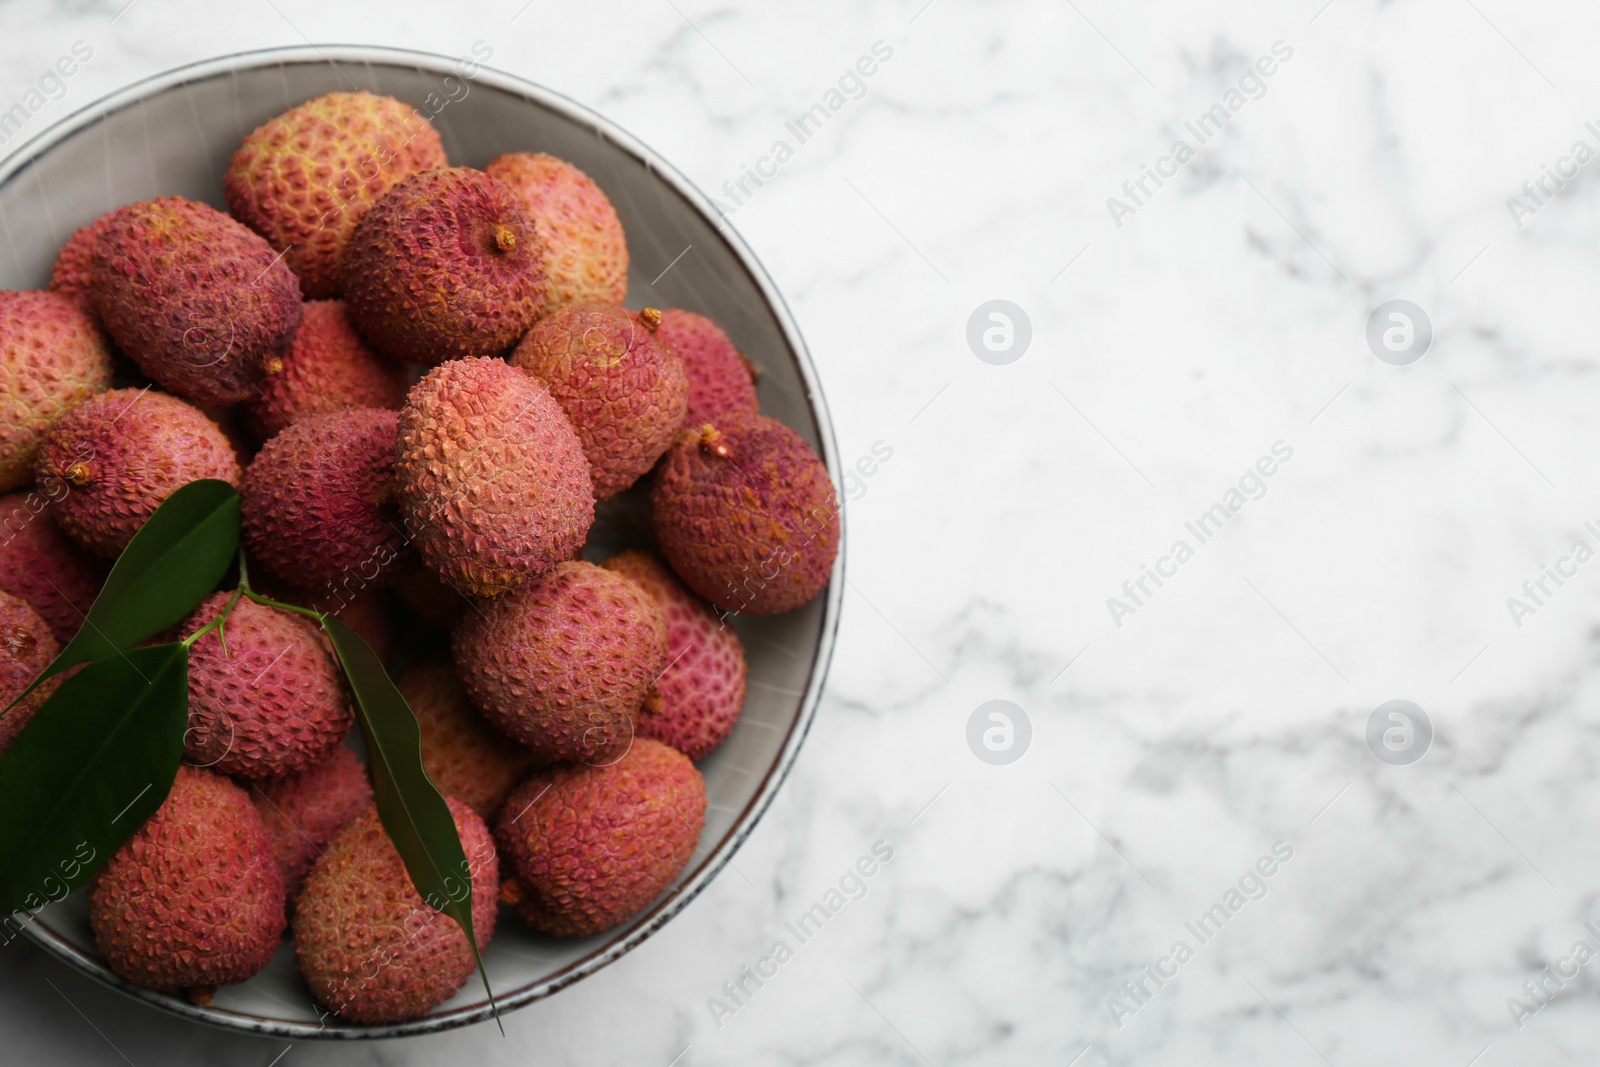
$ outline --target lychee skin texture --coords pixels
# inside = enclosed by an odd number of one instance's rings
[[[201,638],[191,647],[189,671],[189,725],[184,756],[192,763],[242,778],[270,778],[298,772],[322,760],[349,733],[355,714],[342,682],[342,675],[318,628],[311,620],[240,597],[225,624],[226,653],[215,629]],[[188,638],[216,616],[234,595],[220,591],[203,602],[182,626],[181,637]]]
[[[652,554],[630,551],[610,558],[602,565],[634,581],[652,595],[668,626],[667,666],[655,684],[661,700],[659,708],[648,700],[636,721],[636,735],[664,742],[698,761],[723,742],[735,726],[746,696],[747,667],[742,646],[733,628],[720,619],[708,604],[683,586],[660,559]]]
[[[170,391],[200,404],[229,405],[248,398],[269,368],[285,354],[303,317],[298,280],[264,239],[230,217],[205,204],[174,196],[133,204],[114,213],[94,251],[94,305],[108,334],[144,373]]]
[[[713,321],[697,313],[675,309],[665,309],[655,335],[657,342],[683,362],[689,383],[688,407],[683,425],[687,428],[734,419],[740,420],[755,416],[760,408],[751,365]]]
[[[507,153],[488,164],[484,171],[515,192],[547,246],[546,272],[549,284],[546,300],[546,312],[593,299],[619,305],[626,299],[629,260],[625,235],[614,207],[601,189],[588,175],[569,163],[543,153]]]
[[[249,557],[280,579],[315,592],[383,585],[413,561],[395,501],[394,464],[397,414],[391,410],[355,409],[313,417],[296,423],[268,441],[245,472],[242,489],[242,533]]]
[[[0,592],[0,708],[4,708],[46,668],[59,651],[59,645],[43,618],[27,603],[19,598]],[[0,755],[4,752],[56,687],[53,680],[44,684],[24,701],[0,718]]]
[[[413,387],[399,418],[396,471],[402,514],[425,563],[460,593],[489,597],[511,588],[571,556],[584,541],[593,520],[594,495],[580,440],[555,399],[534,379],[498,358],[451,361],[431,371]]]
[[[350,323],[342,301],[311,301],[304,304],[304,320],[278,370],[270,369],[251,396],[240,405],[247,427],[257,441],[265,441],[292,423],[305,418],[355,408],[379,408],[397,410],[404,401],[408,385],[404,368],[368,349]]]
[[[352,236],[343,261],[343,290],[350,317],[360,332],[379,352],[400,361],[436,365],[450,359],[501,355],[525,333],[543,309],[546,286],[543,241],[509,189],[482,172],[462,167],[421,172],[398,185],[361,219]]]
[[[163,805],[89,882],[89,919],[97,944],[111,970],[135,984],[158,991],[203,994],[215,986],[243,982],[262,970],[273,956],[285,926],[285,890],[268,834],[244,789],[220,775],[182,765]]]
[[[651,489],[652,524],[665,558],[687,586],[725,610],[760,615],[783,613],[808,603],[827,585],[839,545],[839,511],[836,493],[823,463],[796,432],[773,419],[758,416],[746,422],[683,431],[658,468]]]
[[[532,774],[508,797],[496,826],[496,839],[507,875],[501,895],[532,928],[560,936],[587,936],[612,928],[642,911],[669,887],[691,858],[704,823],[706,793],[702,777],[686,756],[656,741],[640,738],[623,758],[610,765],[564,767]]]
[[[683,421],[689,386],[681,362],[658,345],[647,327],[635,321],[620,305],[589,302],[564,308],[542,317],[519,343],[512,362],[542,382],[565,411],[583,444],[597,499],[606,499],[626,489],[652,467],[672,442]]]
[[[59,526],[79,545],[100,556],[115,557],[166,498],[189,481],[215,478],[237,486],[243,477],[233,447],[218,426],[192,405],[163,393],[123,388],[101,394],[74,408],[57,424],[38,455],[35,471],[40,485],[53,485],[53,513]]]
[[[415,715],[421,731],[422,758],[427,774],[442,794],[463,800],[485,820],[493,817],[516,782],[534,764],[534,755],[490,726],[470,702],[450,660],[444,655],[430,655],[410,665],[395,682]]]
[[[336,746],[325,759],[296,774],[250,783],[250,794],[272,844],[290,903],[296,898],[313,863],[346,825],[373,804],[373,790],[364,764],[343,744]]]
[[[412,884],[401,859],[384,830],[375,809],[370,808],[344,829],[314,866],[297,903],[293,923],[294,950],[302,974],[317,999],[350,1021],[365,1024],[393,1023],[418,1018],[454,995],[475,973],[476,963],[464,931],[448,916],[427,905]],[[498,858],[488,828],[465,802],[447,798],[472,877],[471,905],[474,934],[481,952],[492,941],[497,915]]]
[[[87,554],[63,534],[47,512],[50,502],[71,489],[67,483],[55,480],[31,490],[0,496],[0,590],[27,601],[45,619],[58,641],[64,644],[74,636],[103,584],[106,569],[101,561]]]
[[[41,291],[0,291],[0,492],[16,489],[31,483],[36,456],[50,431],[69,410],[111,387],[112,360],[105,338],[92,319],[64,295]]]
[[[667,662],[667,626],[648,593],[628,579],[586,562],[567,562],[520,588],[481,606],[457,628],[452,645],[457,669],[473,701],[491,723],[544,758],[564,762],[610,760],[626,749],[633,736],[633,720],[646,694]]]
[[[347,243],[359,219],[391,188],[414,173],[448,165],[439,134],[419,112],[400,101],[364,92],[335,92],[310,100],[266,122],[246,137],[224,176],[224,193],[231,213],[278,250],[288,249],[284,262],[298,277],[307,299],[323,299],[340,295],[339,267]]]
[[[65,296],[89,316],[97,320],[93,296],[93,270],[95,249],[106,229],[118,214],[127,209],[119,208],[103,214],[73,232],[57,254],[48,288]]]

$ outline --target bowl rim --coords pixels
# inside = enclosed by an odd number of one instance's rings
[[[535,984],[495,999],[502,1014],[547,997],[604,968],[644,942],[687,907],[723,869],[759,823],[792,768],[815,717],[831,663],[842,608],[846,548],[845,513],[841,505],[839,551],[825,592],[824,613],[812,665],[796,716],[783,745],[756,792],[719,843],[689,878],[638,919],[626,933]],[[521,97],[587,127],[641,162],[717,231],[759,291],[791,351],[817,429],[819,452],[837,489],[843,483],[837,445],[824,393],[807,347],[787,304],[757,257],[724,214],[675,167],[633,135],[582,104],[534,82],[479,63],[472,80]],[[0,160],[0,189],[21,175],[43,154],[65,138],[155,94],[193,82],[260,67],[346,62],[402,66],[425,72],[460,76],[459,58],[419,50],[360,44],[307,44],[236,52],[180,66],[142,78],[91,102],[46,127]],[[22,923],[23,932],[45,951],[99,982],[180,1017],[229,1031],[296,1039],[382,1039],[434,1033],[488,1020],[494,1013],[488,1005],[463,1007],[404,1023],[369,1026],[351,1025],[330,1014],[325,1025],[294,1023],[201,1007],[181,998],[144,989],[110,972],[99,959],[31,920]]]

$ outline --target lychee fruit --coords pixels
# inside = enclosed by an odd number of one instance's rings
[[[44,618],[58,641],[65,645],[76,634],[102,586],[106,570],[102,561],[87,554],[63,534],[47,511],[52,498],[70,490],[69,484],[55,480],[31,490],[0,496],[0,590],[27,601]]]
[[[26,601],[0,591],[0,709],[4,708],[41,674],[59,652],[59,646],[47,623]],[[4,752],[56,687],[53,680],[42,685],[26,699],[0,717],[0,755]]]
[[[297,773],[250,783],[250,794],[271,842],[283,878],[288,899],[292,904],[314,862],[344,827],[372,805],[374,793],[365,766],[350,749],[341,744],[333,748],[326,758]]]
[[[247,470],[242,483],[242,534],[249,556],[277,578],[320,594],[382,585],[413,561],[395,500],[396,412],[377,409],[353,409],[316,416],[297,422],[266,442]]]
[[[293,926],[294,949],[301,973],[317,999],[352,1022],[367,1024],[395,1023],[417,1018],[450,998],[472,977],[477,965],[465,933],[453,919],[427,904],[414,886],[375,809],[370,808],[346,827],[314,865],[296,905]],[[490,833],[482,820],[464,801],[447,799],[467,861],[471,882],[471,909],[474,934],[480,951],[492,941],[497,915],[498,860]]]
[[[243,982],[262,970],[273,956],[285,926],[285,889],[270,839],[245,790],[219,774],[182,765],[162,806],[89,882],[89,922],[102,955],[113,972],[142,987],[165,992],[187,992],[192,999],[205,1003],[216,986]]]
[[[725,610],[761,615],[785,612],[808,603],[827,584],[839,546],[839,511],[836,492],[823,463],[795,431],[774,419],[758,416],[749,420],[683,431],[657,469],[650,495],[652,524],[663,554],[678,576],[693,590]]]
[[[36,456],[49,432],[69,410],[111,387],[112,361],[106,339],[90,317],[65,296],[47,291],[0,291],[0,492],[16,489],[31,483]]]
[[[354,711],[344,687],[341,672],[319,628],[311,620],[240,596],[220,632],[213,629],[191,646],[189,664],[189,728],[185,740],[185,757],[194,764],[245,778],[272,778],[300,771],[323,759],[343,738],[354,724]],[[202,603],[181,627],[181,638],[187,638],[212,621],[234,596],[231,592],[217,592]]]
[[[81,546],[100,556],[113,557],[120,553],[151,514],[177,489],[197,479],[219,479],[237,486],[243,477],[232,446],[218,426],[193,406],[172,396],[148,390],[120,389],[100,394],[76,407],[58,422],[38,454],[35,471],[41,485],[51,487],[53,515],[61,528]]]
[[[585,562],[566,562],[518,589],[480,605],[455,631],[453,649],[458,672],[474,703],[495,727],[547,759],[565,762],[611,760],[626,749],[633,735],[633,718],[667,661],[667,626],[653,600],[641,587],[620,575]]]
[[[656,321],[643,313],[638,323],[619,305],[588,302],[564,307],[541,318],[517,346],[512,362],[544,384],[566,413],[583,444],[597,499],[606,499],[628,488],[652,467],[673,440],[683,421],[689,386],[681,362],[658,346],[647,323]]]
[[[706,602],[685,587],[656,555],[630,550],[606,560],[603,566],[627,577],[649,592],[665,619],[668,630],[667,666],[655,683],[660,702],[647,700],[635,722],[636,735],[664,742],[698,761],[727,739],[739,716],[746,696],[747,668],[742,645],[735,632]]]
[[[402,513],[424,561],[446,582],[466,595],[491,596],[513,587],[570,556],[584,541],[593,520],[593,490],[580,441],[557,401],[534,379],[500,359],[453,360],[429,372],[411,391],[399,417],[396,472]]]
[[[251,395],[240,405],[247,427],[258,441],[264,441],[295,421],[313,416],[354,408],[398,409],[404,403],[407,387],[405,368],[372,352],[350,324],[342,301],[312,301],[305,303],[303,321],[279,367],[271,367]]]
[[[133,204],[114,213],[94,249],[94,306],[112,339],[146,374],[168,390],[200,404],[229,405],[248,398],[271,368],[280,364],[302,319],[300,292],[295,276],[261,237],[227,215],[203,203],[173,196]]]
[[[707,317],[686,310],[666,309],[660,312],[660,323],[655,332],[657,343],[682,361],[688,378],[688,403],[683,426],[690,427],[755,416],[759,409],[754,365],[736,349],[723,330]]]
[[[589,176],[571,164],[544,153],[519,152],[500,156],[485,167],[486,173],[505,184],[516,195],[543,238],[547,250],[546,273],[548,281],[546,312],[592,299],[620,305],[626,297],[629,256],[622,225],[608,197]]]
[[[420,172],[397,185],[358,222],[343,260],[343,292],[351,319],[365,339],[383,354],[400,361],[434,365],[453,359],[501,355],[520,338],[542,311],[546,286],[543,241],[510,190],[483,172],[461,167]]]
[[[490,726],[472,705],[448,656],[433,654],[414,662],[395,681],[420,726],[423,767],[441,793],[465,801],[485,820],[492,818],[518,779],[535,763],[533,754]]]
[[[587,937],[619,925],[645,909],[671,885],[694,854],[704,822],[706,790],[699,772],[685,755],[659,742],[639,737],[621,759],[604,766],[581,765],[534,772],[506,799],[494,831],[505,871],[501,897],[534,929],[560,936]]]
[[[244,139],[224,176],[224,193],[231,213],[278,250],[287,250],[284,261],[297,276],[308,300],[340,295],[339,267],[347,243],[359,219],[392,187],[415,173],[448,165],[439,134],[419,111],[396,99],[359,91],[331,93],[311,100],[267,121]]]

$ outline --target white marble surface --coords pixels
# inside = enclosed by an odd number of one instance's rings
[[[603,110],[716,194],[880,39],[894,54],[734,217],[791,302],[819,365],[847,459],[893,449],[850,505],[850,593],[827,698],[793,777],[731,869],[663,933],[596,977],[493,1025],[398,1043],[285,1047],[184,1025],[101,990],[18,941],[0,953],[0,1060],[31,1063],[932,1064],[1573,1064],[1594,1062],[1600,962],[1590,962],[1519,1029],[1506,1005],[1599,921],[1600,564],[1583,566],[1517,627],[1506,602],[1600,523],[1597,450],[1600,199],[1593,163],[1518,228],[1505,202],[1600,121],[1600,73],[1589,54],[1600,14],[1572,0],[1529,8],[1502,0],[1304,0],[1272,5],[947,0],[722,6],[691,0],[565,6],[548,0],[340,6],[286,0],[33,3],[0,4],[0,108],[80,39],[95,52],[34,129],[134,79],[203,57],[269,45],[359,41],[458,53],[486,40],[495,64]],[[895,852],[867,889],[719,1029],[706,1004],[879,839]],[[1294,456],[1120,628],[1105,603],[1176,540],[1279,440]],[[1169,149],[1278,40],[1293,52],[1226,126],[1118,228],[1105,201]],[[1379,363],[1363,340],[1368,313],[1391,297],[1413,300],[1432,316],[1433,348],[1410,367]],[[1437,736],[1420,763],[1389,767],[1367,750],[1367,716],[1392,697],[1426,708]],[[1032,347],[1010,366],[980,362],[964,341],[968,314],[991,297],[1015,301],[1032,318]],[[991,698],[1026,708],[1034,737],[1020,762],[990,767],[968,751],[967,717]],[[1207,945],[1185,930],[1279,840],[1294,853]],[[1196,955],[1119,1026],[1107,999],[1182,938]]]

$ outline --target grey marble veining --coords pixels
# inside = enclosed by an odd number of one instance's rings
[[[1574,548],[1600,549],[1597,328],[1600,324],[1600,162],[1600,76],[1588,53],[1598,16],[1576,2],[1526,8],[1496,0],[1302,0],[1284,5],[890,2],[809,5],[393,3],[365,8],[255,0],[227,8],[165,0],[32,4],[0,3],[0,112],[79,40],[94,54],[23,126],[26,134],[139,77],[208,56],[276,44],[359,41],[459,53],[484,40],[496,65],[594,106],[662,153],[720,201],[782,287],[817,359],[846,464],[864,461],[849,489],[851,585],[827,697],[792,778],[731,868],[658,937],[593,978],[493,1025],[392,1044],[290,1047],[188,1027],[95,987],[18,941],[0,951],[5,1059],[43,1063],[308,1063],[841,1064],[1580,1064],[1594,1061],[1599,964],[1574,947],[1600,948],[1600,864],[1591,845],[1600,826],[1600,564]],[[1427,354],[1401,367],[1377,359],[1366,338],[1372,311],[1395,298],[1420,306],[1433,330]],[[1434,739],[1420,762],[1382,763],[1366,740],[1371,712],[1397,698],[1425,709]],[[1024,709],[1032,737],[1020,760],[985,763],[967,743],[973,711],[997,699]],[[999,298],[1025,311],[1032,341],[1011,363],[981,360],[966,339],[975,308]],[[804,942],[788,930],[880,841],[894,853]],[[829,114],[799,137],[790,126],[820,102]],[[881,41],[874,74],[840,82]],[[731,998],[746,966],[773,973]],[[1190,531],[1218,503],[1227,517]]]

